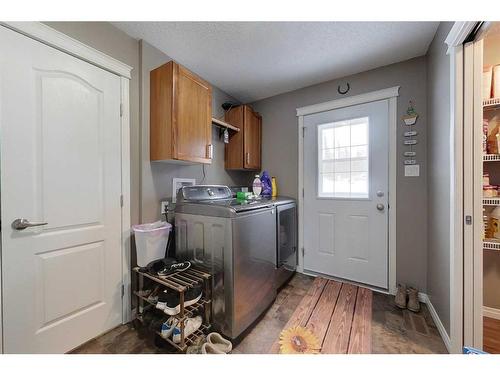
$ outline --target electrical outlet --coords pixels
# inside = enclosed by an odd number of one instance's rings
[[[161,201],[160,208],[160,216],[164,215],[166,213],[168,205],[169,202],[167,201]]]

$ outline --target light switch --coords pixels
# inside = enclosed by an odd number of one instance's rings
[[[419,175],[419,166],[418,164],[416,165],[405,165],[405,177],[418,177]]]

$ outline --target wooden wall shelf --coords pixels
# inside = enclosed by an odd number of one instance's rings
[[[233,131],[238,132],[240,131],[240,129],[224,121],[214,118],[212,118],[212,124],[213,124],[220,127],[226,128]]]

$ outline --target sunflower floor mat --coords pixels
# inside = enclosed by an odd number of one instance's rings
[[[366,354],[371,352],[372,291],[368,289],[349,284],[321,278],[316,278],[313,284],[298,306],[271,349],[270,353],[295,354],[310,354],[314,353],[331,354]]]

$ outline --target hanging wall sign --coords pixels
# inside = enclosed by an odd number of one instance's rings
[[[405,133],[404,131],[404,136],[406,137],[410,137],[415,136],[419,133],[416,131],[406,131]]]
[[[411,101],[410,100],[406,113],[407,114],[403,116],[402,120],[404,121],[405,125],[410,126],[415,124],[417,120],[418,116],[418,114],[414,108],[413,106],[413,102]]]
[[[419,166],[416,159],[415,160],[416,154],[413,147],[418,144],[418,140],[414,138],[418,136],[418,132],[412,126],[416,124],[418,116],[419,116],[415,109],[412,101],[409,101],[408,107],[406,111],[406,114],[402,117],[403,125],[410,128],[403,133],[405,139],[403,140],[403,144],[409,147],[409,151],[404,152],[405,177],[415,177],[419,176]]]

